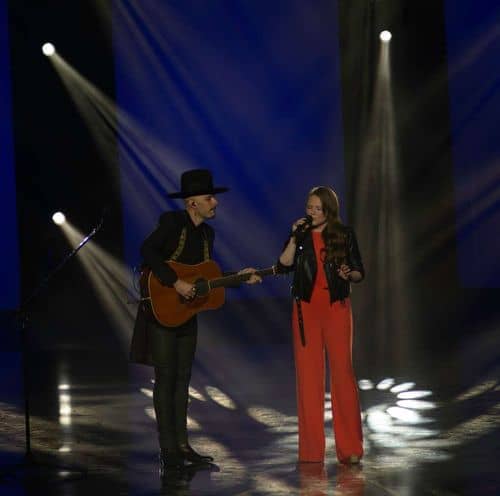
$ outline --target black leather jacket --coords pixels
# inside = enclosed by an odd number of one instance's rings
[[[311,233],[309,231],[300,242],[298,242],[293,265],[289,266],[285,266],[278,261],[278,271],[284,273],[294,271],[294,275],[292,287],[292,294],[294,298],[310,302],[317,272],[317,262]],[[330,296],[330,303],[348,298],[351,290],[349,282],[344,280],[337,275],[338,265],[326,261],[323,265],[328,285]],[[353,228],[344,225],[347,251],[347,264],[352,270],[359,271],[364,278],[365,273],[356,237]]]

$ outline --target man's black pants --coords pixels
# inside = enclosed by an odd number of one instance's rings
[[[188,322],[177,328],[166,328],[156,323],[151,323],[150,333],[155,374],[155,381],[153,398],[159,437],[160,450],[175,451],[178,445],[187,443],[187,409],[189,397],[189,385],[197,340],[197,319],[195,317]]]

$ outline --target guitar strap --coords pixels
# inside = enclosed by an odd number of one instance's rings
[[[210,257],[208,241],[207,235],[205,229],[205,225],[202,226],[203,231],[204,255],[204,261],[208,261]]]
[[[177,247],[169,259],[169,260],[176,261],[181,254],[184,249],[186,241],[187,235],[187,231],[186,227],[183,227],[179,239],[178,245]],[[203,253],[204,261],[208,261],[210,257],[209,248],[207,237],[205,230],[203,230]],[[149,295],[146,297],[140,297],[140,302],[143,303],[149,302],[149,305],[142,304],[141,306],[143,311],[151,311],[151,299]],[[141,274],[144,267],[142,265]],[[143,291],[141,286],[141,296]]]
[[[186,240],[187,232],[187,231],[186,227],[184,227],[181,232],[177,248],[169,258],[169,260],[176,261],[182,252],[184,248]]]
[[[176,261],[181,254],[184,249],[186,241],[187,235],[187,230],[185,226],[181,232],[177,248],[169,258],[169,260]],[[209,260],[209,249],[208,242],[205,231],[203,231],[203,253],[204,261]]]

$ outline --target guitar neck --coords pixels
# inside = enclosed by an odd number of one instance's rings
[[[209,288],[212,289],[220,287],[230,286],[235,285],[241,282],[247,281],[254,274],[263,277],[270,275],[276,275],[276,268],[274,266],[264,269],[258,270],[253,273],[236,274],[213,279],[209,281]]]

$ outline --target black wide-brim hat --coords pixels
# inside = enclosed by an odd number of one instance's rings
[[[184,172],[181,176],[181,190],[182,191],[168,194],[168,198],[186,198],[194,196],[209,194],[217,194],[226,192],[230,189],[226,187],[214,187],[213,184],[212,175],[210,171],[206,169],[196,169]]]

